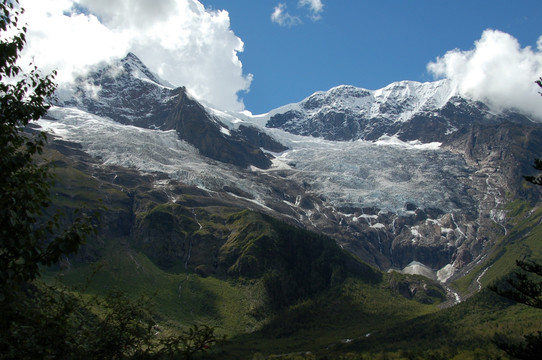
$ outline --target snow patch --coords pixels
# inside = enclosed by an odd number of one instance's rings
[[[450,277],[454,275],[456,271],[456,269],[452,264],[448,264],[445,266],[437,271],[437,279],[438,281],[443,283],[447,281]]]
[[[225,135],[230,136],[231,136],[231,134],[230,130],[224,127],[220,127],[220,132]]]
[[[435,272],[430,268],[422,263],[417,261],[413,261],[407,265],[401,272],[405,274],[420,275],[424,276],[430,279],[435,280],[437,279]]]
[[[400,147],[406,149],[415,149],[424,150],[422,149],[431,150],[437,150],[441,147],[442,143],[438,142],[425,143],[425,144],[418,140],[416,140],[405,142],[401,140],[395,135],[393,136],[384,135],[377,139],[374,143],[381,146],[391,146]]]

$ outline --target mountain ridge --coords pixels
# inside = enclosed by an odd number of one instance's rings
[[[66,99],[57,105],[61,107],[74,107],[95,115],[106,117],[120,123],[150,129],[175,130],[180,138],[195,146],[202,154],[216,160],[244,167],[252,165],[261,168],[268,168],[271,164],[270,157],[260,149],[260,145],[276,150],[285,149],[257,129],[247,129],[248,123],[243,129],[231,131],[190,95],[185,87],[172,88],[163,84],[168,84],[152,72],[131,52],[124,58],[107,64],[103,64],[77,79],[71,99]]]
[[[467,125],[463,120],[466,116],[478,123],[493,124],[506,120],[527,124],[532,122],[528,117],[512,111],[496,113],[483,103],[459,95],[455,85],[449,80],[440,80],[432,82],[398,81],[378,90],[369,90],[348,85],[341,85],[326,91],[319,91],[299,102],[290,104],[274,109],[257,121],[270,128],[279,128],[298,135],[320,137],[330,140],[346,141],[360,139],[373,141],[383,136],[396,136],[405,141],[419,140],[423,142],[443,141],[448,135]],[[430,127],[427,131],[420,133],[420,126]]]

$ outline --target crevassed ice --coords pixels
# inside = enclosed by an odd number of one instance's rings
[[[276,129],[269,129],[272,135],[291,149],[279,155],[273,162],[277,169],[284,170],[285,165],[291,164],[292,170],[290,178],[309,183],[317,194],[322,194],[330,202],[338,206],[344,205],[364,207],[371,206],[395,212],[402,212],[407,201],[423,208],[430,207],[437,207],[447,211],[454,211],[471,201],[459,179],[466,176],[469,170],[461,156],[441,149],[439,143],[423,144],[418,142],[406,143],[396,139],[373,142],[360,140],[350,142],[330,141],[318,138],[298,136]]]

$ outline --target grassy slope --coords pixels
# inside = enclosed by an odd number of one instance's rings
[[[312,299],[301,302],[280,313],[259,332],[251,334],[242,334],[231,339],[222,356],[229,358],[250,359],[256,354],[266,357],[275,354],[306,352],[322,355],[339,354],[343,344],[365,339],[367,335],[377,333],[398,323],[429,313],[439,311],[436,305],[423,305],[413,300],[408,300],[390,290],[386,275],[381,282],[375,283],[368,283],[356,277],[349,277],[341,287]]]
[[[508,214],[512,219],[513,228],[507,231],[506,235],[497,241],[494,251],[489,258],[482,262],[467,275],[452,284],[461,292],[465,294],[472,291],[473,286],[477,288],[477,278],[483,287],[506,275],[516,267],[515,263],[517,259],[525,257],[531,257],[538,260],[542,259],[542,226],[540,225],[542,221],[542,207],[533,208],[529,203],[518,200],[507,205]]]
[[[437,305],[424,305],[413,300],[408,300],[390,290],[388,274],[379,282],[368,282],[356,277],[350,277],[339,287],[285,309],[271,317],[258,317],[252,312],[262,306],[265,295],[259,280],[234,282],[212,277],[203,278],[191,273],[169,273],[158,268],[141,253],[131,253],[114,246],[100,269],[93,275],[93,265],[75,266],[63,276],[65,284],[85,286],[87,277],[92,277],[90,284],[83,292],[102,296],[110,289],[120,289],[132,296],[151,295],[159,323],[177,327],[199,322],[216,326],[219,333],[228,335],[230,341],[220,354],[220,358],[251,358],[256,352],[265,355],[303,351],[320,352],[328,347],[339,348],[346,339],[362,340],[367,334],[382,332],[398,323],[426,314],[438,311]]]
[[[519,339],[525,334],[542,330],[540,310],[535,309],[503,299],[486,289],[488,285],[508,274],[516,268],[515,261],[520,258],[542,259],[542,208],[533,208],[527,203],[518,201],[510,204],[508,210],[514,225],[503,238],[498,240],[495,252],[465,277],[453,284],[465,292],[474,291],[473,296],[466,301],[451,308],[440,310],[408,301],[397,296],[393,297],[385,287],[386,280],[378,284],[367,284],[351,278],[343,285],[339,294],[327,294],[317,300],[302,304],[279,317],[269,328],[260,333],[233,339],[233,344],[228,355],[233,357],[248,358],[255,348],[263,358],[270,354],[287,353],[285,359],[304,358],[308,359],[331,358],[358,359],[507,359],[506,354],[493,345],[492,338],[498,332]],[[477,293],[479,284],[484,289]],[[309,356],[304,351],[312,351]],[[283,330],[290,327],[290,331]]]
[[[114,239],[108,249],[108,255],[97,264],[87,264],[74,266],[62,276],[64,283],[74,286],[86,293],[102,295],[113,289],[124,291],[132,297],[150,296],[159,322],[169,322],[174,326],[189,325],[195,323],[204,323],[218,327],[218,332],[229,334],[243,332],[257,325],[257,321],[247,316],[238,316],[260,302],[262,290],[258,283],[241,285],[211,277],[203,278],[192,273],[173,273],[162,270],[154,264],[141,252],[136,252],[121,245],[123,239]]]
[[[228,335],[231,340],[225,351],[235,358],[239,356],[252,358],[253,352],[274,353],[300,349],[317,350],[331,344],[340,343],[342,339],[363,337],[367,333],[390,326],[396,322],[438,310],[435,305],[425,305],[403,298],[391,289],[388,275],[383,276],[366,265],[354,265],[358,261],[349,257],[347,266],[356,270],[346,280],[325,291],[277,312],[269,307],[261,274],[270,266],[289,263],[288,258],[270,259],[266,243],[271,242],[276,249],[289,248],[289,241],[298,237],[300,241],[294,251],[304,250],[313,240],[323,245],[327,240],[300,230],[292,231],[288,226],[259,214],[209,204],[199,205],[196,196],[183,195],[176,204],[160,204],[151,192],[140,195],[139,203],[145,210],[136,215],[136,222],[148,216],[179,213],[179,219],[189,221],[184,206],[197,216],[199,226],[189,230],[190,234],[204,239],[225,234],[229,240],[224,243],[224,256],[231,254],[239,256],[224,273],[206,277],[199,276],[179,263],[170,267],[158,266],[126,235],[102,236],[90,241],[88,248],[95,248],[98,255],[75,262],[66,270],[50,269],[43,278],[50,281],[60,273],[64,283],[76,287],[80,292],[101,296],[113,289],[123,290],[132,297],[150,296],[155,306],[157,320],[173,327],[189,326],[194,323],[204,323],[216,326],[219,333]],[[58,183],[53,190],[54,203],[66,212],[82,206],[89,210],[95,210],[105,205],[108,212],[128,213],[131,205],[129,194],[135,190],[105,182],[89,175],[88,168],[77,166],[56,152],[51,152],[51,157],[55,160]],[[258,260],[254,271],[242,277],[227,275],[228,272],[239,273],[240,264]],[[332,262],[340,252],[328,249]],[[106,226],[112,227],[108,219],[101,219]],[[329,260],[322,258],[323,266]],[[303,256],[313,256],[310,251]],[[301,258],[309,263],[311,259]],[[313,274],[313,268],[307,274]]]
[[[411,358],[433,356],[437,358],[475,358],[478,353],[502,355],[491,343],[490,339],[496,331],[520,332],[538,330],[540,314],[522,305],[513,305],[486,292],[480,293],[461,305],[441,311],[434,305],[423,305],[416,301],[404,299],[390,288],[391,275],[385,274],[378,280],[351,275],[340,285],[282,310],[272,316],[265,306],[265,291],[261,278],[228,280],[225,276],[201,277],[187,270],[180,264],[166,269],[158,267],[142,252],[131,246],[128,236],[103,238],[100,247],[106,255],[97,262],[102,267],[93,275],[96,264],[74,264],[63,276],[65,283],[78,286],[87,293],[101,295],[114,288],[123,290],[132,296],[148,295],[152,297],[159,321],[174,326],[184,326],[199,322],[215,325],[220,333],[227,334],[230,340],[219,357],[226,358],[251,358],[256,354],[266,355],[310,351],[318,356],[361,358],[385,353],[389,358]],[[454,285],[465,292],[478,278],[483,287],[512,270],[518,257],[528,255],[541,259],[542,208],[532,212],[527,204],[517,202],[510,205],[510,213],[514,215],[516,224],[500,242],[495,253],[466,277]],[[54,192],[55,202],[65,208],[75,208],[84,203],[91,211],[105,203],[110,210],[122,212],[128,201],[127,194],[118,187],[102,183],[59,159],[56,171],[61,182]],[[198,231],[205,235],[226,231],[225,220],[230,218],[240,233],[255,221],[252,213],[241,215],[232,210],[209,206],[195,209],[203,228]],[[250,241],[243,244],[241,248],[248,251],[255,243]],[[251,236],[256,240],[262,238],[251,230]],[[49,280],[56,272],[51,270],[46,276]],[[186,195],[187,205],[193,206],[192,200]],[[91,282],[85,287],[89,277]]]

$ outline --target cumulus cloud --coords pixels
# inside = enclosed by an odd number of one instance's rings
[[[123,57],[131,50],[153,71],[176,86],[186,86],[196,97],[203,99],[220,108],[228,110],[241,110],[245,107],[238,96],[240,92],[249,90],[253,75],[243,75],[242,63],[236,54],[243,51],[244,43],[231,31],[228,11],[210,11],[196,0],[20,0],[26,11],[23,21],[28,23],[28,42],[23,55],[23,63],[33,58],[37,66],[45,71],[58,70],[57,80],[62,84],[67,83],[86,67],[115,58]]]
[[[443,56],[428,64],[427,70],[436,76],[450,79],[455,82],[460,93],[476,100],[487,101],[496,108],[514,108],[542,120],[542,99],[538,93],[539,87],[534,83],[542,74],[542,35],[538,40],[536,50],[528,46],[522,48],[517,39],[506,33],[495,30],[486,30],[475,44],[473,49],[467,51],[456,49],[448,52]]]
[[[281,26],[290,27],[297,25],[302,24],[301,19],[297,16],[293,16],[287,11],[287,7],[285,3],[279,3],[274,9],[273,13],[271,15],[271,20]]]

